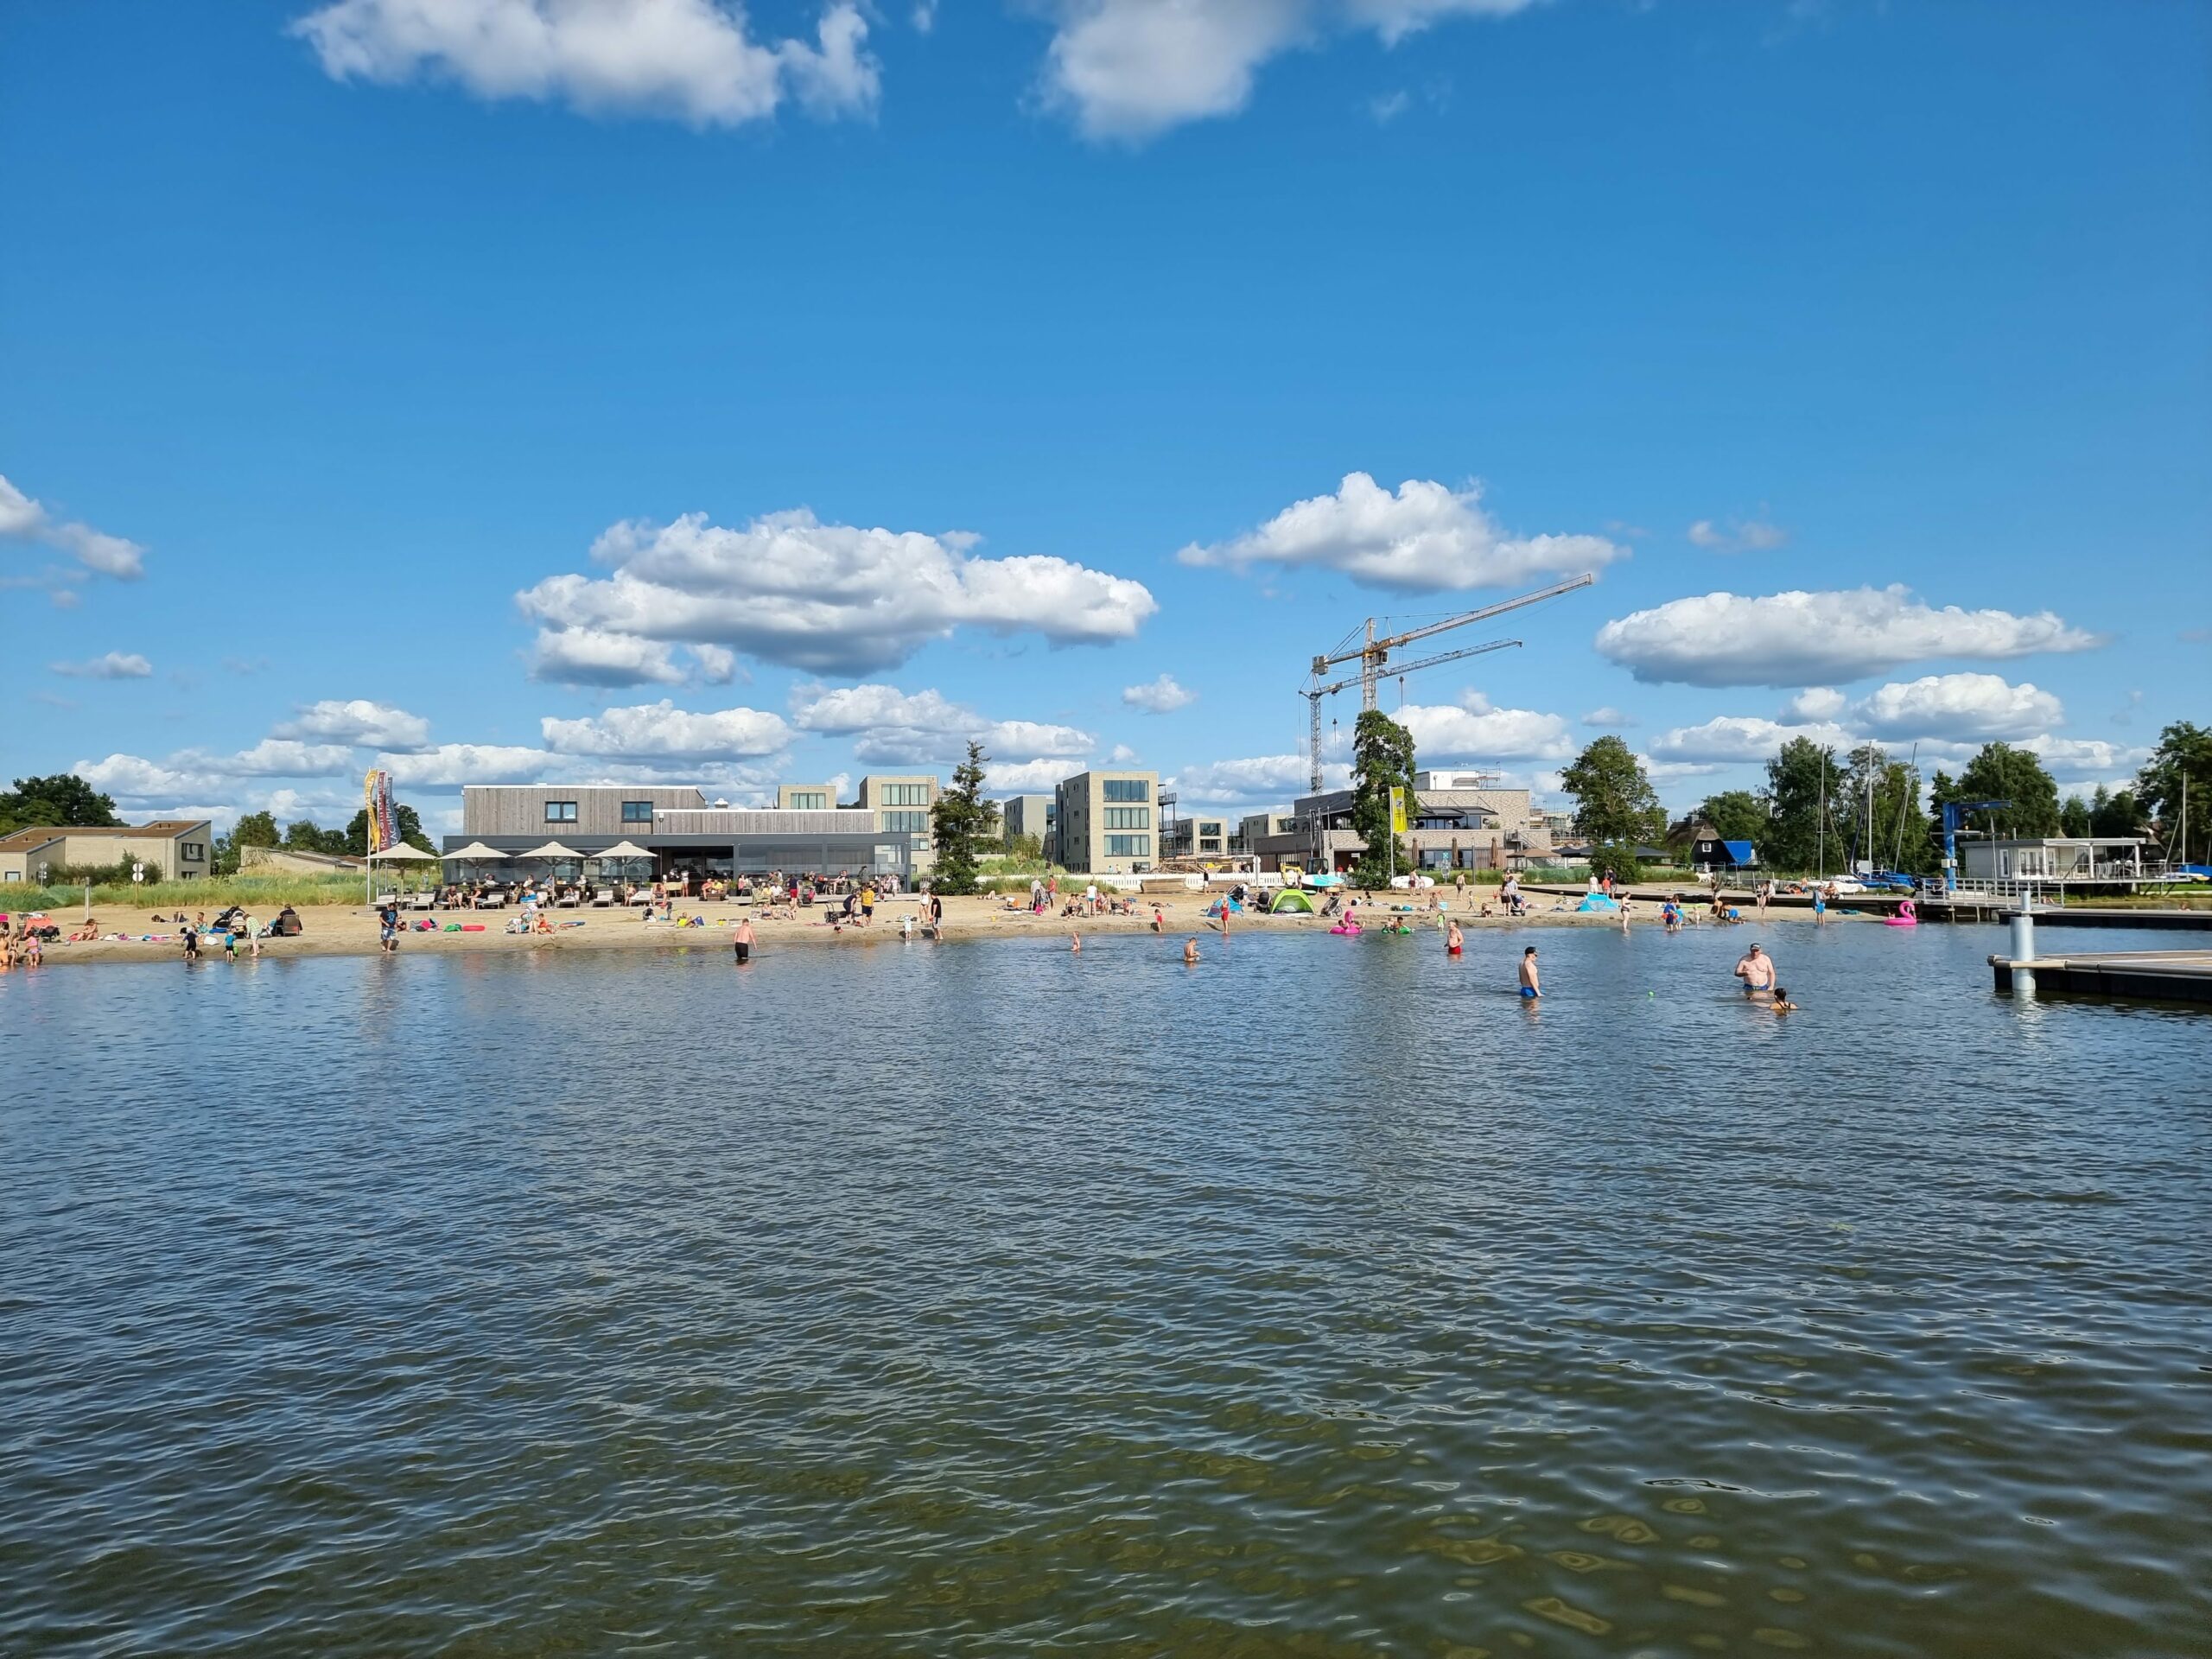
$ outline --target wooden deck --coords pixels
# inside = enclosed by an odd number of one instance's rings
[[[2212,1006],[2212,950],[2082,954],[2019,959],[1990,956],[1997,991],[2012,993],[2016,969],[2031,972],[2037,995],[2073,995]]]

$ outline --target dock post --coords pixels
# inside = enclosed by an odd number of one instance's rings
[[[2011,952],[2013,961],[2012,984],[2014,994],[2033,995],[2037,988],[2033,968],[2024,965],[2035,959],[2035,931],[2033,917],[2024,906],[2011,918]]]

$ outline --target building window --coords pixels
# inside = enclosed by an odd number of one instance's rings
[[[1111,802],[1147,802],[1151,799],[1149,781],[1142,779],[1106,779],[1102,781],[1103,799]]]
[[[888,784],[881,786],[882,804],[893,807],[926,807],[929,804],[929,785],[925,784]]]
[[[1109,857],[1149,856],[1151,838],[1148,835],[1109,835],[1105,837],[1105,855]]]
[[[1103,810],[1104,827],[1109,830],[1147,830],[1150,828],[1148,807],[1108,807]]]
[[[654,804],[649,800],[626,800],[621,804],[621,821],[626,824],[641,824],[650,826],[654,821]]]
[[[577,822],[577,803],[574,801],[549,801],[544,804],[544,823],[572,823]]]
[[[918,833],[928,830],[930,816],[927,812],[916,810],[884,811],[880,815],[881,830],[885,831]]]
[[[204,861],[206,855],[206,843],[190,842],[180,843],[180,855],[182,861],[189,862]]]
[[[795,791],[789,795],[791,810],[823,810],[830,809],[826,792],[816,791]]]

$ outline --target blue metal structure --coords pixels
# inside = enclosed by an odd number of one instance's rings
[[[1957,891],[1955,848],[1956,834],[1967,813],[1976,810],[2003,809],[2011,805],[2010,800],[1986,800],[1972,802],[1946,802],[1940,808],[1943,845],[1943,875],[1945,893],[1954,893]]]

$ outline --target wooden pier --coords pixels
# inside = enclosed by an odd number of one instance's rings
[[[2009,994],[2015,989],[2015,972],[2028,976],[2033,993],[2212,1006],[2212,950],[2183,950],[2089,954],[2015,958],[1990,956],[1996,990]]]

